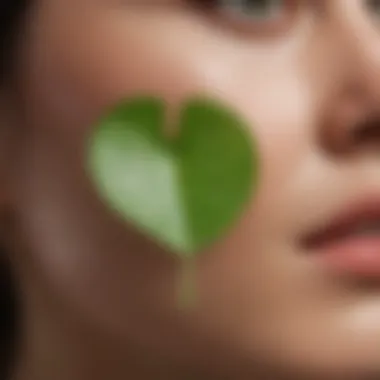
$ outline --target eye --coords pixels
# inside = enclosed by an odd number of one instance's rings
[[[244,29],[246,31],[259,31],[266,32],[270,31],[275,32],[281,30],[286,25],[297,8],[296,4],[298,0],[192,0],[192,3],[199,9],[218,19],[220,21],[229,23],[232,26]]]
[[[284,0],[215,0],[215,6],[219,7],[223,13],[230,13],[237,17],[242,17],[252,19],[252,21],[258,20],[259,21],[264,21],[269,19],[277,18],[284,10],[285,3]]]

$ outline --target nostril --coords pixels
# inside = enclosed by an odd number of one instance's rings
[[[365,151],[369,151],[380,150],[380,113],[371,112],[370,114],[365,115],[356,115],[356,117],[352,117],[351,120],[343,118],[332,120],[325,127],[324,132],[321,136],[323,145],[327,149],[329,153],[334,155],[353,154]],[[352,120],[356,118],[356,121]]]
[[[353,128],[351,134],[352,148],[356,148],[360,149],[360,147],[377,146],[380,150],[380,114],[375,117],[368,118],[357,125]]]

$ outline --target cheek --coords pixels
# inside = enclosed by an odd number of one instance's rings
[[[29,111],[44,112],[43,118],[38,119],[38,125],[46,125],[49,119],[49,128],[64,129],[70,128],[76,131],[90,128],[103,111],[119,100],[125,97],[148,94],[163,97],[170,103],[179,103],[185,95],[207,91],[228,94],[229,77],[233,74],[226,61],[223,49],[210,49],[210,41],[200,40],[198,35],[184,25],[166,25],[150,25],[146,20],[141,26],[142,20],[129,20],[113,18],[111,23],[90,22],[93,27],[78,30],[63,23],[51,31],[41,31],[34,39],[36,45],[31,48],[32,64],[28,70],[31,75],[27,78],[29,91],[28,100],[32,102],[28,104]],[[177,38],[173,38],[173,29],[178,31]],[[41,116],[35,113],[32,121]]]
[[[53,30],[40,30],[40,35],[35,36],[31,49],[33,57],[28,79],[28,108],[33,114],[30,120],[34,120],[39,127],[46,126],[74,139],[80,137],[107,108],[122,98],[144,94],[153,94],[163,97],[170,103],[178,103],[186,96],[204,92],[217,95],[238,108],[252,124],[252,130],[259,140],[265,165],[276,161],[275,167],[288,161],[296,160],[305,144],[301,143],[306,137],[311,118],[311,96],[306,78],[301,77],[302,69],[294,54],[273,54],[253,48],[237,48],[202,29],[201,25],[183,20],[157,17],[147,21],[137,17],[128,19],[124,14],[122,18],[114,16],[101,22],[94,15],[86,24],[86,20],[61,22],[49,27]]]
[[[279,189],[284,187],[288,180],[292,180],[303,165],[304,161],[311,151],[314,131],[315,111],[315,100],[308,79],[302,75],[302,68],[294,61],[282,60],[273,64],[269,61],[257,68],[257,62],[253,60],[250,71],[246,69],[244,79],[247,84],[235,88],[233,101],[251,122],[253,134],[257,137],[261,154],[262,164],[262,196],[270,202],[279,198]],[[265,68],[269,76],[263,76],[260,69]]]
[[[237,257],[234,246],[221,248],[236,266],[236,283],[247,260],[253,260],[252,255],[248,255],[253,224],[270,229],[275,220],[273,200],[278,199],[278,190],[303,160],[310,131],[311,100],[306,81],[299,77],[299,68],[293,62],[283,61],[271,64],[269,59],[250,58],[248,62],[234,48],[230,50],[210,38],[201,40],[183,28],[182,39],[169,38],[170,28],[158,28],[150,34],[143,28],[132,24],[127,30],[124,22],[122,27],[116,24],[110,28],[89,28],[84,32],[70,28],[63,28],[69,36],[59,30],[36,37],[31,49],[33,53],[26,61],[31,63],[25,74],[26,114],[28,129],[29,144],[24,153],[24,168],[29,173],[20,180],[21,198],[19,206],[27,232],[51,282],[86,309],[108,321],[118,315],[117,325],[123,326],[133,306],[126,306],[125,300],[139,299],[140,304],[151,310],[166,293],[173,284],[173,266],[159,259],[152,248],[131,234],[125,234],[125,227],[113,220],[96,201],[93,193],[89,190],[81,168],[84,143],[92,124],[105,109],[121,98],[146,93],[162,96],[172,103],[180,101],[186,95],[205,92],[221,97],[238,108],[252,124],[252,131],[257,137],[262,154],[263,174],[261,192],[256,203],[255,215],[250,215],[240,235],[241,257]],[[140,253],[138,259],[130,254],[131,247]],[[260,73],[265,67],[271,76],[264,76]],[[222,266],[222,261],[216,260],[211,266]],[[229,302],[220,300],[222,307]]]

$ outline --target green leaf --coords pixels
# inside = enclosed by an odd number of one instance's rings
[[[183,105],[178,124],[178,134],[170,139],[164,132],[166,116],[166,107],[164,101],[150,97],[139,97],[121,103],[98,123],[91,138],[89,148],[89,167],[90,173],[101,195],[113,209],[139,229],[180,256],[190,258],[222,236],[233,223],[237,221],[247,203],[253,195],[258,175],[258,154],[252,134],[243,120],[234,112],[227,107],[212,99],[199,97],[190,99]]]

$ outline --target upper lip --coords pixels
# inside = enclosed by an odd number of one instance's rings
[[[368,223],[377,221],[380,222],[380,195],[375,198],[365,197],[363,201],[352,202],[334,217],[331,218],[329,222],[325,222],[323,226],[318,228],[306,235],[302,242],[307,248],[315,248],[325,243],[333,241],[342,238],[351,232],[354,227],[362,223]]]

